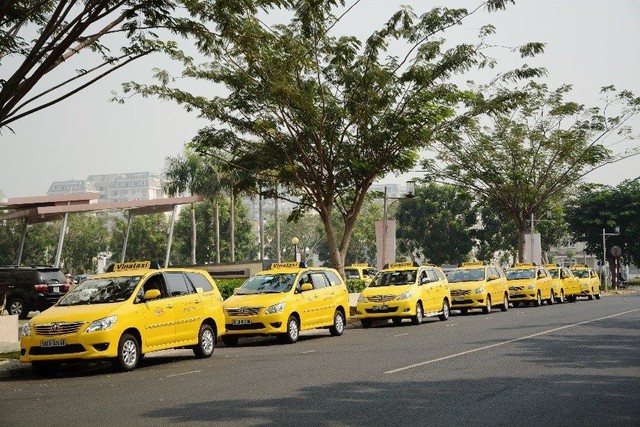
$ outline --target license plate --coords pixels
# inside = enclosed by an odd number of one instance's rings
[[[247,319],[244,319],[240,320],[232,320],[232,324],[235,325],[246,325],[251,324],[251,320]]]
[[[53,292],[55,293],[59,292],[60,288],[61,287],[55,286],[57,287],[53,287]]]
[[[454,298],[454,300],[453,298],[454,302],[461,302],[465,299],[461,298]]]
[[[374,306],[371,308],[375,311],[382,311],[387,309],[388,307],[385,305],[382,305],[378,306]]]
[[[43,347],[61,347],[66,345],[66,340],[62,339],[63,340],[42,340],[40,346]]]

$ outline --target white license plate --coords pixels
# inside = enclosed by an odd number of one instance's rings
[[[385,305],[381,305],[379,306],[374,306],[373,305],[372,310],[377,311],[382,311],[387,309],[389,307]]]
[[[461,298],[454,298],[454,300],[453,298],[454,302],[461,302],[465,299]]]
[[[247,319],[243,319],[241,320],[232,320],[232,325],[246,325],[251,324],[251,320]]]
[[[41,341],[40,346],[43,347],[61,347],[66,345],[66,340],[62,339],[63,340],[45,340]]]
[[[59,292],[60,288],[61,287],[55,286],[57,287],[53,287],[53,292],[55,293]]]

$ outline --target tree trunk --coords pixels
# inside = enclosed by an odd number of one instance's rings
[[[216,261],[219,265],[221,261],[220,244],[220,228],[219,207],[219,203],[220,202],[216,201],[215,206],[215,219],[216,241]]]
[[[196,216],[195,212],[194,203],[191,203],[191,213],[192,233],[192,237],[191,260],[191,264],[194,265],[196,264],[196,249],[197,241],[196,220]]]
[[[518,228],[518,260],[519,264],[524,262],[525,248],[525,239],[526,227],[519,223]]]
[[[231,189],[230,196],[230,231],[231,235],[230,237],[231,263],[235,262],[235,201],[233,189]]]

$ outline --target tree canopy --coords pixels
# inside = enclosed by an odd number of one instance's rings
[[[386,24],[363,41],[353,36],[334,36],[331,31],[339,19],[332,13],[343,1],[300,1],[289,4],[290,22],[268,26],[254,8],[238,8],[240,2],[217,1],[215,21],[220,42],[201,49],[212,61],[198,65],[186,57],[182,77],[208,82],[216,89],[223,85],[227,95],[208,97],[175,86],[176,80],[167,72],[159,72],[160,83],[156,85],[127,84],[124,90],[176,101],[212,123],[194,138],[192,145],[199,152],[226,160],[230,170],[246,170],[254,181],[245,185],[257,187],[256,182],[277,182],[287,187],[289,193],[299,197],[298,213],[315,210],[323,220],[332,266],[342,270],[355,223],[371,184],[387,173],[410,170],[418,160],[420,152],[443,134],[465,126],[473,116],[501,107],[506,97],[489,98],[458,87],[450,81],[452,75],[477,67],[492,66],[495,62],[484,54],[485,40],[494,30],[492,26],[482,27],[478,42],[446,48],[442,33],[448,28],[462,23],[475,10],[435,8],[421,15],[406,7],[392,15]],[[521,56],[529,56],[544,50],[541,43],[530,43],[520,49]],[[539,76],[543,70],[525,67],[513,72],[512,77]],[[407,51],[405,57],[390,56],[388,50],[391,43],[402,43]],[[489,11],[503,9],[508,1],[493,0],[482,3]],[[335,209],[343,222],[342,233],[337,232],[331,220]]]

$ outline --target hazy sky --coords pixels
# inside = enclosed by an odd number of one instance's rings
[[[154,99],[132,98],[123,105],[110,102],[111,92],[119,89],[123,80],[149,81],[152,67],[165,67],[164,58],[156,56],[124,69],[62,103],[20,120],[12,125],[15,134],[5,130],[0,137],[0,190],[7,197],[39,196],[45,194],[53,180],[85,179],[88,175],[141,171],[162,172],[166,157],[180,154],[183,146],[205,123],[175,104]],[[574,87],[572,98],[588,105],[597,105],[599,87],[609,84],[640,94],[640,2],[636,0],[519,0],[505,11],[488,15],[484,12],[456,30],[448,39],[473,42],[480,26],[490,22],[498,28],[493,43],[513,46],[529,41],[547,42],[546,54],[528,62],[533,65],[546,67],[550,74],[547,81],[553,88],[562,83],[572,83]],[[435,6],[474,8],[481,1],[467,0],[410,1],[382,0],[362,0],[337,30],[365,37],[380,26],[401,5],[410,4],[419,14]],[[615,185],[623,180],[640,176],[640,156],[605,167],[586,177],[588,181]],[[640,131],[640,122],[635,120],[636,134]],[[0,66],[0,79],[4,70]]]

